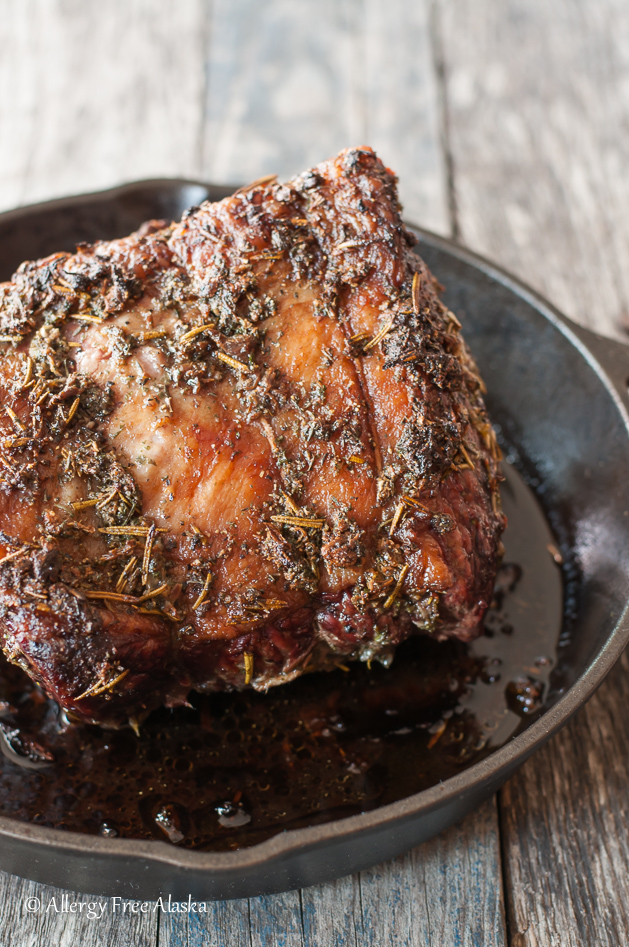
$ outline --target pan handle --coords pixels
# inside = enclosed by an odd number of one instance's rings
[[[617,393],[625,407],[629,409],[629,345],[618,340],[605,337],[570,320],[570,326],[573,332],[581,339],[603,368],[616,389]]]

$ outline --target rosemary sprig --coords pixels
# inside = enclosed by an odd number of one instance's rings
[[[459,465],[459,469],[463,469],[467,468],[470,469],[474,469],[474,464],[469,455],[463,443],[458,446],[461,453],[462,453],[466,463],[462,465]]]
[[[142,566],[142,585],[146,585],[148,581],[148,575],[154,540],[157,530],[155,524],[152,524],[149,529],[146,540],[143,557]]]
[[[104,320],[93,316],[81,314],[74,314],[70,317],[78,321],[92,323],[98,325],[102,325],[104,322]]]
[[[121,681],[130,673],[130,669],[125,669],[115,677],[106,682],[98,681],[93,684],[85,691],[74,699],[78,701],[88,697],[94,697],[112,689],[115,685]]]
[[[64,427],[68,426],[76,413],[79,407],[80,403],[80,397],[77,397],[73,402],[68,413],[68,415],[65,422]]]
[[[85,500],[79,501],[74,501],[70,504],[75,511],[80,511],[97,505],[99,502],[102,495],[97,495],[96,497],[92,497]]]
[[[127,583],[127,579],[137,563],[138,560],[136,556],[132,556],[126,564],[118,580],[115,589],[117,593],[121,593]]]
[[[20,421],[15,413],[8,405],[3,405],[4,409],[11,419],[15,428],[19,433],[23,433],[25,430],[24,425]]]
[[[293,514],[297,517],[301,514],[298,507],[292,498],[283,491],[281,491],[282,496],[286,504]]]
[[[149,532],[152,528],[148,526],[113,526],[111,527],[102,527],[98,529],[98,532],[109,535],[115,535],[144,537],[148,536]],[[166,532],[166,528],[156,528],[155,532]]]
[[[377,345],[391,330],[394,326],[394,318],[391,318],[365,346],[363,350],[365,352]]]
[[[346,240],[335,247],[332,251],[333,255],[345,249],[357,248],[363,245],[359,240]]]
[[[17,558],[25,552],[26,552],[28,547],[24,547],[6,555],[0,559],[0,564],[10,561]]]
[[[207,330],[215,327],[215,323],[208,323],[193,328],[178,339],[179,345],[185,346],[194,338]]]
[[[128,595],[120,593],[107,591],[85,591],[85,596],[90,599],[97,599],[117,601],[129,604],[137,604],[138,600],[137,596]]]
[[[383,607],[386,610],[390,608],[397,598],[402,588],[404,581],[409,570],[409,566],[407,563],[402,569],[392,592],[386,600]]]
[[[395,530],[402,517],[406,507],[403,497],[398,503],[395,510],[390,526],[389,533],[390,536],[393,536]]]
[[[162,594],[166,591],[168,587],[168,583],[164,583],[156,588],[150,591],[145,593],[137,598],[137,603],[140,603],[156,597]]]
[[[111,490],[109,494],[101,494],[96,507],[100,510],[107,506],[114,498],[118,492],[118,488],[116,487]]]
[[[325,526],[325,520],[298,516],[274,515],[270,517],[272,521],[279,524],[305,528],[313,528],[320,529]]]
[[[212,573],[208,572],[201,592],[192,607],[195,610],[199,608],[205,601],[207,597],[210,584],[212,577]]]
[[[246,365],[238,360],[218,350],[215,354],[218,359],[233,369],[240,372],[246,373],[250,373],[250,368]]]
[[[163,593],[168,587],[167,582],[158,587],[140,596],[128,595],[116,592],[106,591],[87,591],[84,593],[87,598],[117,601],[128,604],[134,605],[138,605]]]
[[[414,309],[415,314],[419,314],[420,308],[419,298],[420,284],[420,274],[416,271],[413,277],[411,296],[412,294],[413,311]]]
[[[261,418],[260,423],[263,429],[264,433],[268,440],[272,450],[274,453],[278,453],[278,447],[274,432],[270,423],[266,418]]]
[[[34,363],[32,358],[28,355],[25,376],[22,383],[23,388],[27,386],[30,383],[33,376],[33,371]]]

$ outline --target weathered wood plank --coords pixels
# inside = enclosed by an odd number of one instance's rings
[[[0,209],[58,195],[94,190],[126,180],[164,176],[199,176],[204,99],[204,57],[207,44],[209,0],[161,0],[157,8],[153,0],[112,0],[106,5],[84,0],[3,0],[0,29]]]
[[[102,945],[109,947],[154,947],[157,938],[158,914],[152,910],[142,913],[132,913],[125,909],[125,902],[114,904],[111,899],[63,891],[59,889],[34,883],[0,872],[0,944],[4,947],[39,947],[44,944],[59,947],[94,947]]]
[[[626,652],[618,666],[573,722],[536,755],[503,789],[500,800],[506,872],[508,880],[510,923],[513,947],[581,947],[586,944],[608,947],[629,943],[629,834],[627,830],[627,810],[629,803],[629,724],[624,710],[629,702],[629,656]]]
[[[625,131],[629,122],[629,6],[621,0],[448,0],[440,0],[442,41],[445,55],[450,139],[459,227],[464,242],[521,276],[573,318],[614,335],[628,321],[629,305],[629,176],[629,138]]]
[[[205,947],[251,947],[251,940],[249,910],[249,901],[245,899],[222,902],[206,902],[207,913],[193,913],[187,916],[162,912],[160,919],[158,947],[196,947],[201,944]]]
[[[300,947],[304,944],[300,897],[298,890],[281,894],[249,899],[251,947]]]
[[[629,246],[629,186],[625,171],[629,149],[624,131],[629,115],[629,7],[615,0],[561,0],[549,5],[540,0],[483,0],[479,2],[441,0],[441,33],[446,67],[451,153],[461,240],[518,273],[576,319],[600,331],[617,334],[627,322],[629,283],[626,262]],[[626,717],[628,656],[576,719],[522,769],[503,791],[500,798],[511,941],[514,947],[626,943],[629,936],[628,890],[629,844],[626,824],[629,778],[629,724]]]
[[[405,219],[440,233],[449,234],[451,229],[447,192],[447,170],[443,152],[441,107],[431,21],[431,4],[426,0],[409,4],[406,0],[366,0],[362,25],[364,37],[366,125],[365,140],[398,175]]]
[[[253,0],[214,0],[208,64],[207,122],[205,129],[204,169],[208,179],[219,182],[244,181],[272,172],[287,177],[332,154],[345,145],[362,141],[365,129],[358,74],[360,0],[302,0],[301,4],[285,0],[272,0],[263,4]]]
[[[410,5],[403,0],[340,0],[303,0],[298,5],[288,0],[275,0],[261,4],[253,0],[215,0],[208,65],[207,119],[203,167],[206,178],[219,183],[248,180],[272,172],[287,177],[351,145],[372,144],[400,176],[402,197],[408,217],[444,233],[449,227],[440,135],[440,115],[429,27],[429,4],[426,0]]]
[[[337,944],[346,947],[363,947],[372,943],[364,931],[360,887],[360,876],[356,874],[327,884],[306,888],[301,891],[302,918],[304,935],[304,947],[332,947]]]
[[[209,0],[161,0],[159,18],[150,0],[129,4],[114,0],[105,17],[97,4],[78,0],[5,0],[0,32],[4,52],[0,64],[0,140],[6,143],[1,160],[0,207],[106,186],[125,180],[154,176],[199,176],[218,181],[246,180],[273,169],[288,175],[348,145],[371,141],[401,177],[401,190],[408,217],[444,233],[448,227],[435,78],[430,46],[427,0],[408,7],[403,0],[375,0],[292,4],[287,0],[256,4],[253,0],[217,1],[209,31]]]
[[[272,0],[263,4],[253,0],[214,0],[208,64],[207,124],[205,130],[204,170],[208,179],[219,182],[244,181],[272,172],[287,177],[337,152],[343,146],[362,143],[366,131],[360,81],[361,0],[302,0],[298,5],[288,0]]]
[[[184,915],[162,913],[159,933],[159,947],[191,947],[202,944],[206,947],[302,947],[313,942],[304,939],[300,893],[294,891],[277,895],[223,902],[208,902],[207,913]],[[322,947],[332,941],[321,940]]]
[[[462,822],[435,839],[400,857],[357,875],[297,892],[251,899],[247,901],[230,902],[212,906],[214,914],[192,916],[163,915],[160,930],[159,947],[178,947],[199,943],[222,947],[248,943],[246,934],[248,921],[252,947],[378,947],[462,946],[504,947],[505,941],[504,917],[496,804],[493,798]]]
[[[493,798],[461,823],[429,842],[385,866],[361,873],[361,894],[365,942],[383,947],[403,944],[412,947],[427,945],[462,945],[490,947],[505,944],[505,933],[500,861],[500,847],[496,817],[496,804]]]

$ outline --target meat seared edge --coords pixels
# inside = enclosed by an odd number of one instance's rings
[[[504,521],[499,502],[499,450],[482,401],[483,386],[453,314],[440,301],[435,280],[411,247],[414,241],[401,222],[394,177],[369,148],[348,150],[287,183],[263,180],[218,203],[192,208],[179,223],[150,222],[131,236],[24,264],[0,290],[0,344],[5,352],[0,375],[0,622],[3,650],[75,718],[114,725],[140,719],[150,708],[182,703],[190,689],[268,688],[316,668],[330,668],[351,659],[388,661],[397,643],[414,632],[468,640],[477,635],[492,590]]]

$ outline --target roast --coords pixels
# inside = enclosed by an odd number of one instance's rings
[[[180,222],[151,221],[131,236],[24,263],[0,291],[0,637],[7,659],[21,666],[72,719],[137,727],[152,707],[183,704],[191,690],[271,688],[307,672],[373,660],[389,663],[399,642],[414,633],[467,641],[479,634],[492,593],[504,524],[499,502],[500,452],[483,403],[483,385],[455,317],[440,300],[438,283],[412,249],[414,240],[401,221],[395,178],[369,148],[351,149],[286,183],[264,178],[222,201],[189,209]]]

